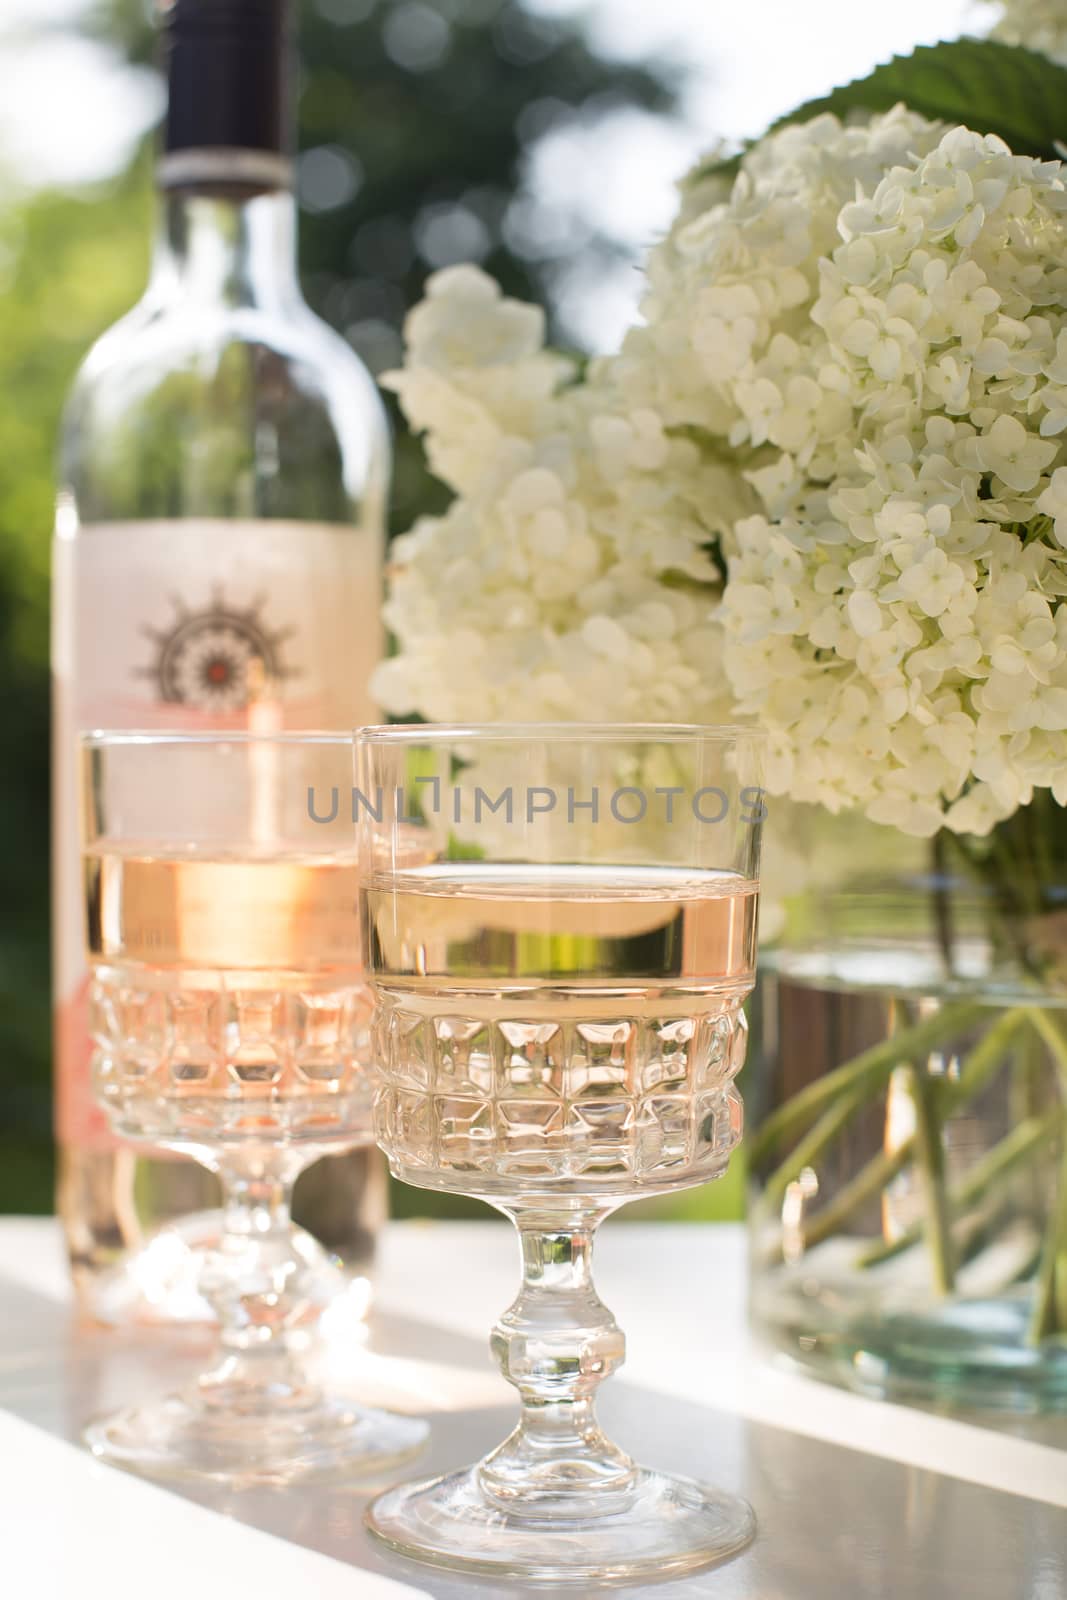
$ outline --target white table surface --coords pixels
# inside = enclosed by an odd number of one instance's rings
[[[848,1395],[776,1365],[752,1346],[744,1324],[744,1242],[740,1227],[610,1223],[597,1241],[597,1285],[628,1337],[627,1365],[602,1392],[604,1419],[623,1445],[648,1460],[743,1491],[756,1507],[761,1533],[751,1550],[727,1566],[664,1585],[629,1586],[624,1594],[715,1600],[1067,1600],[1067,1418],[1039,1420],[1016,1431]],[[368,1542],[360,1521],[370,1488],[360,1479],[335,1487],[215,1494],[165,1489],[99,1465],[76,1442],[87,1417],[182,1380],[207,1358],[202,1338],[84,1332],[73,1325],[58,1230],[48,1219],[0,1219],[0,1595],[38,1600],[190,1600],[254,1596],[256,1600],[380,1600],[425,1594],[444,1600],[514,1600],[530,1591],[450,1576],[394,1559]],[[513,1297],[517,1282],[516,1245],[504,1223],[391,1223],[384,1234],[369,1343],[339,1315],[329,1329],[334,1378],[373,1398],[430,1415],[434,1438],[416,1472],[444,1470],[474,1458],[508,1431],[515,1398],[488,1360],[488,1326]]]

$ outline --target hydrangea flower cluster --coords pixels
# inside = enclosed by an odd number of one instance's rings
[[[384,705],[437,718],[758,719],[771,731],[773,790],[927,835],[942,826],[983,833],[1045,785],[1067,804],[1067,333],[1067,192],[1062,164],[1013,155],[999,139],[937,125],[902,108],[857,127],[827,116],[774,133],[747,154],[731,191],[716,178],[688,185],[677,224],[650,258],[642,324],[585,374],[544,349],[540,312],[505,300],[486,276],[468,267],[440,274],[409,321],[407,368],[393,380],[413,425],[426,431],[432,466],[457,493],[445,517],[423,521],[399,544],[387,616],[402,649],[376,680]]]
[[[1067,65],[1067,14],[1061,0],[993,0],[1002,16],[990,31],[990,36],[1007,44],[1024,46],[1034,51],[1043,53],[1057,61]]]
[[[730,464],[716,463],[694,442],[666,431],[662,417],[648,402],[628,406],[613,381],[612,362],[597,363],[581,383],[574,364],[544,350],[541,311],[502,298],[495,282],[473,267],[457,267],[437,274],[407,323],[407,369],[390,377],[414,428],[425,430],[430,465],[457,495],[444,517],[423,519],[393,546],[392,585],[385,615],[403,650],[380,669],[373,687],[386,710],[419,712],[433,720],[716,720],[730,707],[721,662],[723,635],[712,614],[722,575],[708,553],[752,504],[751,492]]]

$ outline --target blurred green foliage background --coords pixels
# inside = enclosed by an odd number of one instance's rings
[[[538,142],[567,125],[603,124],[627,109],[671,116],[682,84],[679,68],[660,63],[632,66],[598,58],[575,20],[530,13],[516,0],[317,0],[301,6],[299,118],[302,277],[308,299],[379,372],[399,359],[399,330],[429,271],[462,259],[477,259],[512,293],[544,303],[555,339],[572,342],[560,316],[561,290],[577,263],[588,277],[617,263],[624,247],[580,216],[562,213],[527,185],[529,155]],[[0,1211],[48,1211],[52,1205],[48,937],[48,557],[53,495],[53,448],[65,389],[91,341],[140,295],[146,275],[152,216],[150,139],[117,178],[77,190],[24,192],[0,204],[0,662],[3,782],[0,811]],[[102,0],[83,25],[134,63],[151,63],[156,49],[147,0]],[[421,451],[395,413],[397,469],[392,518],[394,532],[443,501],[444,491],[426,473]],[[732,1181],[681,1198],[683,1214],[734,1214],[739,1200],[740,1170]],[[434,1208],[434,1197],[409,1191],[398,1206],[406,1213]]]

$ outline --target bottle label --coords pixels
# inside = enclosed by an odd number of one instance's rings
[[[97,524],[81,529],[76,539],[57,538],[53,547],[55,1048],[57,1136],[62,1143],[103,1150],[113,1142],[92,1096],[78,813],[77,733],[92,729],[195,730],[350,728],[375,718],[366,685],[381,655],[381,544],[375,530],[281,521],[194,520]]]

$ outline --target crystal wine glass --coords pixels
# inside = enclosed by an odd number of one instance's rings
[[[418,1419],[363,1408],[312,1383],[298,1353],[316,1314],[318,1263],[297,1247],[288,1205],[299,1171],[321,1156],[371,1141],[370,998],[363,978],[357,901],[358,859],[350,810],[351,735],[94,734],[82,740],[83,854],[95,1093],[121,1138],[191,1156],[220,1177],[224,1195],[222,1238],[207,1256],[201,1288],[218,1315],[223,1360],[189,1389],[92,1423],[86,1437],[96,1456],[149,1474],[275,1485],[310,1474],[376,1468],[404,1459],[418,1448],[428,1430]]]
[[[369,728],[358,733],[355,808],[363,841],[361,889],[367,969],[375,990],[378,1136],[396,1176],[415,1185],[481,1197],[512,1218],[520,1235],[523,1279],[520,1294],[493,1329],[491,1349],[522,1401],[519,1425],[505,1442],[471,1469],[388,1490],[368,1510],[368,1525],[390,1548],[440,1565],[532,1581],[565,1583],[683,1572],[735,1553],[754,1536],[751,1508],[730,1494],[637,1465],[602,1433],[593,1410],[597,1387],[624,1359],[623,1335],[593,1287],[589,1264],[595,1227],[625,1201],[705,1182],[722,1174],[741,1135],[742,1107],[733,1082],[745,1052],[744,998],[753,984],[761,827],[760,738],[748,729],[671,726],[539,726]],[[407,854],[412,829],[426,840],[418,861]]]

